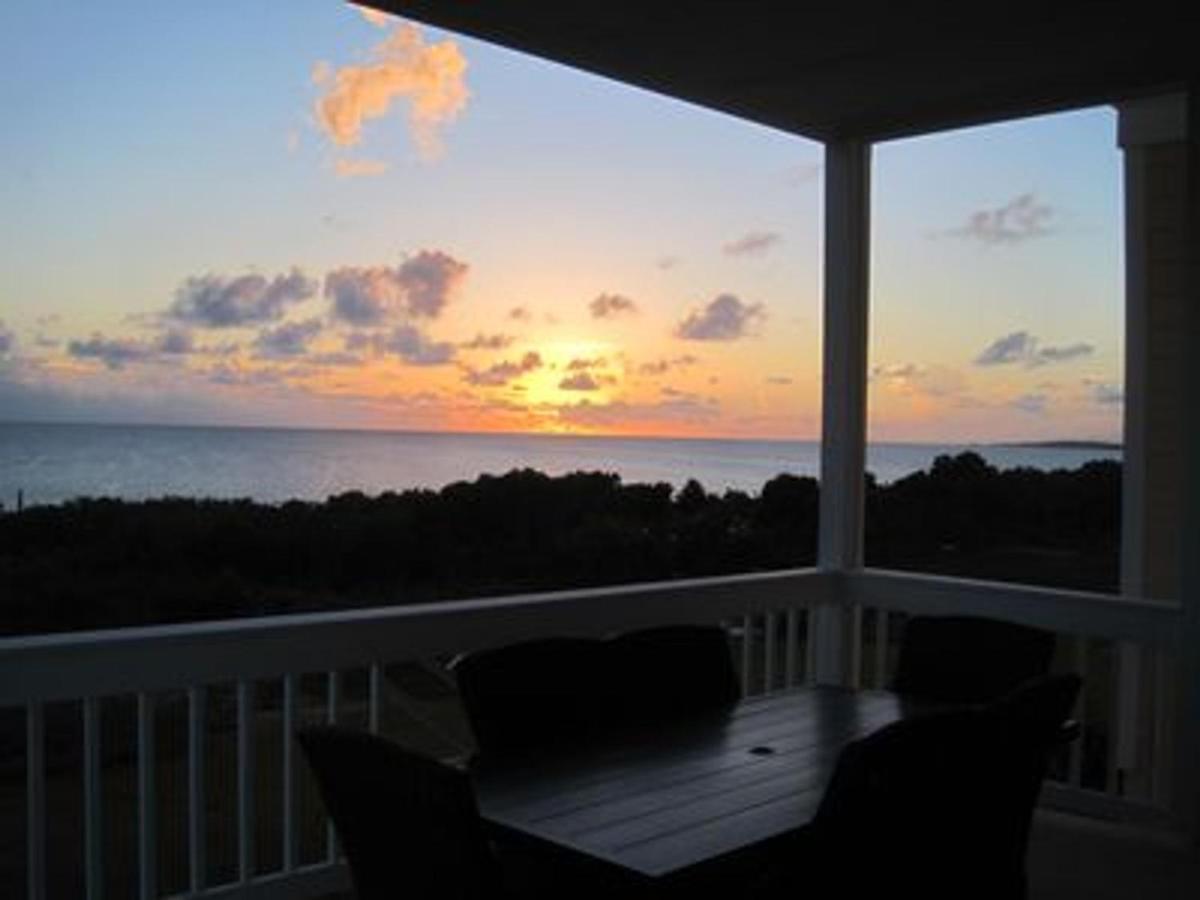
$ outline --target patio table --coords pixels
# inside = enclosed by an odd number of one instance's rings
[[[850,741],[928,707],[884,692],[807,686],[751,699],[683,722],[668,722],[657,730],[582,749],[527,756],[518,761],[479,766],[475,775],[481,814],[492,835],[589,871],[589,877],[613,879],[623,886],[661,886],[757,870],[774,844],[800,831],[814,815],[840,750]]]

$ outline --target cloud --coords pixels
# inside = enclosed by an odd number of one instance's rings
[[[700,359],[690,354],[686,354],[672,359],[661,359],[651,362],[641,364],[637,370],[641,375],[662,375],[674,368],[682,368],[697,364]]]
[[[561,380],[558,386],[560,390],[579,391],[595,391],[600,389],[601,385],[588,371],[580,371]]]
[[[370,326],[408,318],[437,318],[465,278],[469,269],[468,265],[440,251],[422,250],[396,267],[343,267],[329,272],[325,277],[324,294],[333,301],[333,313],[336,318],[354,325]]]
[[[1011,401],[1010,405],[1019,410],[1032,414],[1040,414],[1045,412],[1048,400],[1047,395],[1043,393],[1027,393],[1018,397]]]
[[[1090,388],[1091,398],[1095,403],[1106,406],[1121,405],[1124,401],[1124,391],[1121,385],[1109,383],[1085,382]]]
[[[542,367],[543,362],[539,354],[535,352],[528,352],[518,362],[506,361],[495,364],[484,370],[480,371],[469,368],[465,370],[464,379],[467,383],[476,386],[502,386],[527,373]]]
[[[396,327],[386,339],[383,345],[384,350],[403,359],[408,365],[421,366],[434,366],[447,364],[453,360],[456,350],[452,343],[431,341],[416,328],[410,325],[401,325]]]
[[[662,270],[669,270],[674,268],[678,265],[680,261],[678,257],[673,255],[665,255],[658,258],[655,263],[656,267]]]
[[[342,178],[365,177],[370,177],[384,174],[389,168],[389,164],[385,161],[374,159],[354,159],[342,158],[335,161],[335,171],[338,177]]]
[[[617,294],[609,294],[605,293],[598,296],[590,302],[589,306],[593,319],[614,318],[624,314],[636,314],[638,310],[635,302],[630,298]]]
[[[701,311],[694,311],[676,327],[675,335],[685,340],[706,341],[730,341],[743,337],[752,323],[764,316],[762,304],[745,304],[737,296],[730,294],[720,294]]]
[[[487,335],[479,333],[470,341],[458,345],[464,349],[502,350],[510,346],[515,339],[511,336],[499,333]]]
[[[965,224],[944,233],[949,235],[979,241],[988,245],[1020,243],[1033,238],[1044,236],[1052,232],[1050,225],[1056,214],[1052,206],[1038,201],[1033,193],[1023,193],[1000,207],[981,209],[970,214]]]
[[[720,406],[715,400],[687,396],[650,403],[631,403],[624,401],[615,401],[603,404],[594,403],[587,399],[557,408],[558,417],[565,423],[587,427],[610,427],[636,424],[670,422],[699,423],[709,422],[720,414]]]
[[[582,371],[597,368],[603,368],[607,366],[608,360],[604,357],[597,357],[592,359],[580,358],[576,358],[571,360],[566,367],[568,371]]]
[[[1093,345],[1083,342],[1078,342],[1062,346],[1040,346],[1037,338],[1025,331],[1018,331],[1004,336],[996,340],[982,351],[974,360],[976,366],[991,366],[1021,363],[1030,368],[1045,365],[1064,362],[1092,354],[1094,349]]]
[[[453,39],[427,46],[420,30],[413,24],[401,23],[371,51],[371,61],[364,65],[350,65],[322,72],[317,82],[326,92],[316,101],[315,112],[317,124],[336,146],[347,147],[359,144],[364,121],[386,117],[395,101],[407,101],[409,132],[422,159],[437,159],[441,151],[439,129],[454,120],[465,107],[469,96],[465,80],[467,61]]]
[[[377,27],[381,28],[385,28],[390,26],[394,20],[388,13],[373,8],[351,3],[350,6],[358,12],[364,20]]]
[[[68,343],[68,354],[76,358],[98,360],[111,370],[123,369],[127,364],[147,361],[153,358],[155,354],[153,348],[137,341],[126,339],[107,339],[99,334],[95,334],[87,341],[73,340]]]
[[[186,355],[195,352],[194,342],[191,332],[178,329],[169,329],[160,336],[158,343],[158,351],[167,355]]]
[[[810,183],[818,179],[824,165],[820,162],[805,162],[793,166],[786,171],[786,178],[789,184],[796,186]]]
[[[300,356],[307,352],[309,343],[320,334],[323,325],[320,319],[312,318],[304,321],[284,323],[276,328],[262,330],[253,343],[258,356],[270,358],[284,358]]]
[[[280,275],[269,281],[263,275],[253,274],[230,278],[211,274],[189,278],[177,289],[174,300],[166,314],[168,318],[206,328],[228,328],[276,321],[284,315],[288,306],[313,296],[317,288],[316,282],[308,278],[297,268],[285,275]]]
[[[526,322],[532,321],[533,316],[531,311],[527,308],[523,306],[518,306],[511,309],[508,314],[508,318],[513,321]]]
[[[1028,332],[1018,331],[1004,336],[996,340],[982,351],[974,360],[974,364],[978,366],[989,366],[1009,364],[1029,359],[1032,355],[1037,341]]]
[[[725,244],[722,251],[728,256],[750,256],[761,255],[779,243],[782,238],[777,232],[751,232],[736,240]]]
[[[966,388],[966,379],[958,369],[941,366],[924,367],[913,363],[879,364],[870,370],[869,379],[872,384],[881,386],[894,393],[905,395],[920,395],[939,398],[961,396]]]
[[[7,328],[3,320],[0,320],[0,356],[6,356],[12,352],[16,345],[16,338],[14,332]]]
[[[1030,364],[1039,365],[1066,361],[1084,356],[1090,355],[1094,349],[1092,345],[1084,342],[1078,342],[1073,344],[1059,347],[1051,346],[1043,347],[1038,350]]]

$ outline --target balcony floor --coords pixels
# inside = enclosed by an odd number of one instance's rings
[[[1193,900],[1200,896],[1200,850],[1187,848],[1179,839],[1047,811],[1039,811],[1035,821],[1028,858],[1031,900],[1064,900],[1076,898],[1091,900],[1138,898],[1143,900]]]
[[[1178,839],[1049,811],[1039,811],[1035,820],[1028,860],[1030,879],[1030,900],[1179,900],[1196,900],[1200,895],[1200,850],[1188,848]],[[353,894],[333,894],[319,900],[354,900]]]

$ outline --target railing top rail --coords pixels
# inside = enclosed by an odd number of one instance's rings
[[[1136,641],[1170,649],[1176,646],[1183,614],[1179,604],[1155,599],[960,578],[902,571],[865,568],[840,574],[838,595],[845,602],[915,614],[946,615],[977,615],[1005,619],[1057,632],[1096,638]]]
[[[0,639],[0,706],[138,691],[160,691],[245,679],[271,677],[290,672],[322,671],[471,650],[549,634],[582,634],[676,622],[716,621],[755,612],[834,601],[833,574],[810,568],[403,606],[56,634]]]

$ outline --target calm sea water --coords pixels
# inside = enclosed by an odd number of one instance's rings
[[[20,490],[27,504],[55,503],[79,496],[106,496],[134,499],[171,495],[197,497],[247,497],[270,503],[294,498],[316,500],[352,489],[370,494],[416,487],[434,487],[527,466],[554,475],[580,470],[617,472],[626,483],[666,481],[678,486],[693,478],[710,490],[739,489],[757,493],[765,481],[782,472],[816,476],[819,466],[819,447],[815,442],[657,439],[186,427],[0,424],[0,503],[11,509]],[[1120,459],[1120,450],[917,444],[872,444],[867,467],[884,483],[927,467],[937,455],[974,449],[998,467],[1073,468],[1095,458]]]

